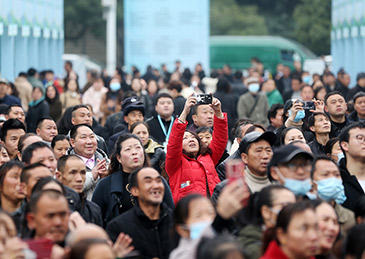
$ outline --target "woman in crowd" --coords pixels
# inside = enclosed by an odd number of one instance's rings
[[[316,258],[321,259],[332,259],[336,258],[332,252],[332,249],[339,235],[340,231],[340,227],[336,213],[334,209],[331,205],[326,202],[319,200],[315,200],[311,203],[313,203],[318,223],[319,233],[319,242],[320,246]]]
[[[21,188],[20,179],[21,172],[24,167],[24,164],[18,161],[10,161],[3,164],[0,168],[0,194],[1,208],[10,214],[14,212],[20,207],[25,195]]]
[[[148,118],[153,115],[154,111],[154,106],[152,101],[153,100],[149,98],[149,96],[143,93],[143,83],[145,83],[145,82],[138,78],[134,78],[132,81],[131,86],[132,90],[139,98],[143,103],[144,104],[145,112],[145,118]]]
[[[148,124],[145,122],[135,122],[131,127],[130,131],[141,139],[145,151],[149,158],[150,165],[154,168],[161,174],[162,170],[164,170],[163,166],[164,166],[166,156],[164,150],[163,146],[159,144],[155,141],[150,138],[150,130]]]
[[[16,235],[17,231],[14,223],[11,217],[6,213],[0,210],[0,258],[29,258],[25,256],[25,254],[28,247],[27,244],[22,241]]]
[[[53,85],[51,83],[46,89],[46,91],[45,98],[49,105],[50,113],[50,118],[51,116],[56,123],[60,118],[62,114],[62,104],[60,100],[59,95],[57,88]]]
[[[301,141],[306,144],[306,140],[305,139],[302,131],[295,127],[290,127],[284,129],[281,134],[280,141],[281,145],[287,145],[296,140]]]
[[[277,216],[281,209],[288,204],[296,202],[295,195],[290,190],[283,186],[279,185],[271,185],[263,189],[258,193],[253,194],[250,198],[248,207],[244,209],[244,217],[242,220],[247,222],[243,223],[247,226],[242,228],[239,233],[238,240],[244,246],[245,250],[251,259],[258,259],[261,255],[261,249],[262,243],[261,239],[264,231],[266,229],[275,227]]]
[[[299,258],[306,259],[314,259],[314,256],[318,253],[319,245],[318,225],[317,223],[316,214],[312,205],[309,201],[302,201],[285,206],[280,212],[277,218],[276,227],[266,230],[263,248],[264,253],[261,259],[295,259]]]
[[[137,169],[148,166],[147,157],[141,141],[137,135],[127,133],[120,136],[117,141],[115,150],[111,157],[111,160],[109,170],[110,175],[100,180],[93,194],[92,201],[100,206],[102,213],[103,220],[105,225],[112,219],[130,209],[133,205],[129,188],[129,177],[130,173]],[[170,190],[165,180],[164,182],[165,188],[164,201],[171,207],[173,207]]]
[[[67,151],[71,146],[69,141],[65,135],[59,134],[53,138],[51,143],[51,147],[54,153],[57,160],[61,157],[65,155],[66,155]]]
[[[338,163],[344,156],[343,152],[341,149],[339,142],[339,138],[337,137],[329,139],[324,148],[325,149],[326,155]]]
[[[199,242],[203,237],[214,237],[216,233],[220,233],[224,229],[228,227],[228,220],[242,209],[244,202],[249,198],[249,193],[242,183],[242,182],[237,181],[227,185],[223,190],[219,198],[215,209],[210,199],[199,194],[191,194],[181,199],[177,204],[174,213],[174,228],[177,247],[171,253],[169,258],[180,259],[187,258],[195,258],[196,249]]]
[[[197,98],[191,94],[186,101],[184,109],[179,118],[175,120],[172,128],[170,137],[167,148],[166,161],[166,171],[169,177],[169,182],[173,195],[175,204],[183,197],[191,193],[198,193],[202,195],[210,197],[213,193],[216,184],[220,182],[218,175],[215,168],[221,157],[225,149],[228,139],[228,134],[227,119],[226,115],[222,113],[220,101],[214,97],[211,106],[214,112],[214,125],[213,138],[208,148],[201,142],[199,136],[195,133],[186,130],[187,123],[186,118],[190,111],[192,106],[197,105]]]
[[[10,161],[10,158],[8,153],[4,145],[2,144],[0,144],[0,166],[9,161]]]
[[[71,79],[65,83],[65,91],[61,94],[60,98],[62,103],[63,112],[68,108],[77,105],[81,104],[81,96],[79,92],[79,89],[77,81],[75,79]]]
[[[314,91],[314,98],[318,100],[324,101],[325,99],[325,97],[327,93],[326,88],[322,86],[317,87]]]
[[[101,123],[104,124],[108,116],[118,112],[121,111],[121,104],[123,100],[124,92],[121,86],[121,82],[118,78],[114,77],[110,82],[109,84],[108,91],[103,95],[100,106],[100,110],[103,114],[104,115],[101,120]]]

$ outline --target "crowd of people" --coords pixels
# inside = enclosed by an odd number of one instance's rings
[[[252,58],[252,66],[244,77],[241,71],[234,72],[228,65],[207,75],[199,63],[192,72],[178,61],[172,71],[163,64],[159,70],[149,65],[144,75],[134,66],[130,75],[118,67],[113,75],[88,71],[88,84],[80,87],[71,62],[65,62],[66,78],[57,78],[51,70],[39,72],[32,68],[20,74],[13,82],[0,78],[0,258],[190,258],[204,259],[216,258],[255,259],[290,258],[365,258],[365,73],[358,73],[355,86],[351,88],[349,75],[342,69],[335,75],[327,69],[320,75],[303,71],[300,62],[294,62],[294,68],[279,64],[275,73],[269,73],[258,59]]]

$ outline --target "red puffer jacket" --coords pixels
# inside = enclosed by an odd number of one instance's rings
[[[182,124],[176,119],[173,125],[167,146],[166,163],[165,169],[169,177],[169,183],[175,204],[182,198],[187,195],[193,193],[197,193],[206,196],[207,192],[206,187],[208,183],[210,196],[212,194],[216,185],[220,180],[215,169],[216,164],[218,163],[225,149],[228,139],[228,133],[227,116],[224,112],[224,118],[220,119],[214,116],[214,126],[213,137],[209,147],[212,151],[212,154],[201,155],[196,159],[191,158],[182,153],[182,147],[183,137],[187,124],[188,123]]]

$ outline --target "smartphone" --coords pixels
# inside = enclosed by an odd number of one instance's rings
[[[227,177],[229,183],[236,181],[240,181],[241,184],[247,187],[244,175],[245,171],[245,165],[242,160],[238,159],[231,159],[233,160],[228,160],[226,163],[226,179]],[[242,202],[244,206],[247,206],[248,199]]]
[[[29,249],[37,254],[37,258],[50,258],[51,256],[52,249],[53,245],[53,241],[49,239],[29,239],[24,241],[28,244]]]
[[[196,97],[197,101],[197,105],[206,104],[212,104],[212,100],[213,98],[212,94],[197,94]]]

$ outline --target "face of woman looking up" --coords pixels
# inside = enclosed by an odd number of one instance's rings
[[[195,136],[189,132],[185,132],[183,138],[183,140],[182,147],[185,152],[190,153],[196,155],[199,151],[199,143]]]
[[[124,172],[125,172],[129,173],[138,168],[142,167],[144,163],[144,153],[143,148],[139,140],[134,138],[129,138],[120,144],[121,146],[121,150],[119,154],[117,155],[117,159],[122,166]]]

